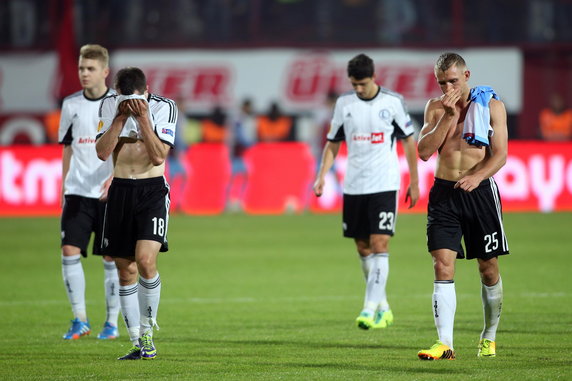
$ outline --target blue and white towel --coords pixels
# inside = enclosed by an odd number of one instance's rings
[[[494,131],[490,124],[490,114],[489,103],[492,98],[499,100],[498,96],[492,88],[487,86],[478,86],[471,89],[469,96],[470,104],[465,118],[463,132],[463,137],[468,143],[479,147],[484,146],[489,146],[489,137],[493,136]]]
[[[120,134],[120,137],[127,137],[141,140],[142,137],[139,131],[139,127],[138,123],[134,117],[129,117],[126,122],[123,129]],[[143,100],[147,103],[147,99],[144,95],[134,94],[129,95],[118,95],[116,99],[116,110],[123,101],[131,99],[139,99]],[[148,106],[149,118],[153,122],[153,117],[150,108]]]

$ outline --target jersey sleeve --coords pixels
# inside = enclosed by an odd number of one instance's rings
[[[61,144],[69,145],[72,143],[73,139],[72,129],[73,125],[73,114],[69,102],[64,101],[62,107],[58,132],[58,142]]]
[[[413,123],[409,114],[403,98],[399,97],[396,101],[394,121],[395,132],[397,139],[402,139],[413,135],[415,131]]]
[[[111,96],[112,97],[106,97],[101,101],[98,114],[99,121],[98,123],[96,140],[97,139],[102,136],[110,127],[112,123],[115,116],[116,111],[115,102],[115,97]]]
[[[342,107],[339,97],[335,106],[333,116],[330,125],[330,130],[328,131],[327,138],[329,141],[333,141],[335,142],[344,140],[345,136],[343,126],[343,105]]]
[[[167,144],[174,149],[175,142],[176,128],[178,113],[177,107],[174,101],[165,99],[166,101],[160,102],[160,106],[154,114],[154,126],[155,132],[161,141]]]

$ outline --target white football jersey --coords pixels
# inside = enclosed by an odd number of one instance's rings
[[[154,130],[159,139],[170,146],[174,147],[176,127],[178,112],[177,106],[173,100],[150,93],[147,99],[152,120]],[[112,95],[102,99],[99,114],[98,137],[107,131],[111,125],[116,114],[118,95]],[[142,140],[142,136],[137,122],[133,117],[129,117],[126,122],[120,134],[121,137],[127,137]]]
[[[336,103],[330,130],[326,138],[331,141],[340,141],[345,139],[348,151],[348,159],[343,188],[345,194],[367,194],[398,190],[400,185],[400,174],[396,144],[396,139],[411,136],[415,131],[410,117],[401,95],[380,87],[376,96],[368,100],[360,99],[353,91],[340,96]]]
[[[109,88],[103,97],[96,99],[86,98],[82,90],[65,98],[63,102],[58,134],[58,140],[60,144],[71,145],[72,153],[69,170],[64,181],[65,195],[75,195],[92,198],[99,198],[105,181],[112,175],[113,167],[111,158],[102,162],[97,156],[95,145],[99,119],[98,114],[100,103],[104,97],[116,92]]]

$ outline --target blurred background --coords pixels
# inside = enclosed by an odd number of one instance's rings
[[[433,76],[433,62],[442,51],[455,50],[464,56],[472,73],[471,84],[493,86],[507,106],[511,157],[497,177],[507,210],[572,210],[572,0],[163,0],[2,0],[0,4],[0,214],[58,215],[61,147],[57,145],[59,108],[64,97],[81,89],[77,76],[78,49],[85,43],[99,43],[111,51],[109,86],[118,67],[139,66],[147,73],[150,91],[176,100],[180,110],[177,145],[168,164],[174,210],[198,215],[240,211],[249,213],[320,212],[339,211],[345,154],[341,153],[326,196],[317,201],[309,192],[336,96],[351,89],[345,73],[347,61],[363,51],[375,60],[377,83],[402,94],[418,127],[423,123],[423,109],[428,98],[440,95]],[[423,203],[414,211],[423,211],[434,168],[434,159],[421,165]]]

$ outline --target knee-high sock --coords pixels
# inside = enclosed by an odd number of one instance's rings
[[[130,339],[133,344],[138,344],[139,334],[140,328],[139,324],[140,316],[138,296],[138,286],[136,282],[135,284],[119,286],[119,296],[122,314],[129,334]]]
[[[377,254],[372,254],[371,256],[369,273],[367,278],[364,305],[364,310],[373,313],[378,309],[383,310],[389,309],[386,296],[386,285],[389,269],[388,259],[389,255],[388,253],[379,253]]]
[[[367,282],[368,277],[371,266],[372,258],[373,260],[373,255],[371,254],[367,256],[360,256],[361,263],[361,267],[363,272],[365,281]]]
[[[118,272],[115,263],[112,261],[110,262],[103,260],[104,268],[104,283],[107,313],[106,320],[108,322],[115,326],[117,326],[118,315],[121,307],[119,297],[119,281]]]
[[[496,333],[498,326],[502,309],[503,293],[502,281],[499,276],[499,280],[495,285],[491,286],[482,285],[482,298],[484,318],[484,328],[481,334],[481,339],[487,339],[492,341],[496,341]]]
[[[82,321],[87,321],[85,297],[85,278],[83,269],[79,254],[71,256],[62,256],[62,271],[63,279],[66,290],[71,306],[74,317]]]
[[[455,284],[453,280],[448,281],[434,281],[434,291],[432,299],[435,325],[437,329],[439,340],[444,344],[452,348],[453,348],[453,334],[454,320],[456,308],[456,299]]]
[[[158,306],[159,306],[161,287],[161,280],[159,275],[157,272],[156,276],[150,279],[146,279],[142,277],[139,278],[139,290],[138,294],[139,298],[140,318],[140,333],[150,332],[152,334],[152,328],[157,325],[156,323]]]

